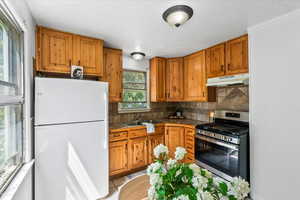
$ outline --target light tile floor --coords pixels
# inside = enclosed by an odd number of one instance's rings
[[[141,171],[121,177],[110,180],[109,187],[109,194],[106,198],[100,199],[103,200],[117,200],[118,198],[119,189],[123,184],[136,177],[142,175],[146,174],[146,170],[142,170],[144,171]]]

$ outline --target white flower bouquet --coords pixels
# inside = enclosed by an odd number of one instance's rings
[[[154,148],[154,156],[158,159],[147,168],[147,173],[150,178],[150,182],[151,186],[148,191],[148,200],[244,200],[248,195],[250,191],[248,182],[240,178],[235,178],[231,183],[227,183],[219,178],[214,178],[210,172],[197,166],[196,164],[186,164],[182,162],[186,153],[185,149],[181,147],[176,147],[175,158],[170,160],[168,154],[169,153],[168,148],[161,144]]]

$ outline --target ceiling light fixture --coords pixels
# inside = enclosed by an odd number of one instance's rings
[[[190,19],[193,15],[193,10],[191,7],[184,5],[177,5],[167,9],[163,14],[163,18],[166,22],[172,26],[178,27],[180,26]]]
[[[145,53],[139,52],[133,52],[130,54],[133,59],[136,60],[141,60],[145,57]]]

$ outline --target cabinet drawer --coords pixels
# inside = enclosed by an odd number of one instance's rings
[[[136,129],[138,130],[133,130],[129,131],[129,136],[128,134],[129,138],[133,138],[142,137],[147,135],[146,129]]]
[[[128,135],[129,134],[125,131],[123,132],[111,132],[109,136],[110,140],[110,141],[114,141],[123,140],[127,139]]]

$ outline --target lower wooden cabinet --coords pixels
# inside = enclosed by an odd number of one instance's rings
[[[129,139],[129,156],[128,154],[129,161],[129,168],[132,169],[139,168],[147,165],[148,162],[147,161],[148,152],[147,145],[147,137],[143,137],[139,138]]]
[[[193,128],[185,128],[185,146],[187,153],[186,157],[185,158],[185,162],[189,163],[193,163],[195,160],[195,129]]]
[[[110,176],[125,172],[128,170],[128,141],[126,140],[122,141],[110,142],[109,145],[109,162],[110,160],[109,166]]]
[[[167,126],[166,128],[165,141],[167,148],[168,146],[169,151],[169,155],[170,157],[174,157],[174,154],[176,150],[176,147],[183,147],[185,146],[185,142],[184,127],[178,126]]]
[[[155,158],[153,152],[154,148],[158,145],[160,144],[164,144],[164,134],[160,134],[158,135],[152,135],[148,137],[148,164],[150,164],[154,162]]]

